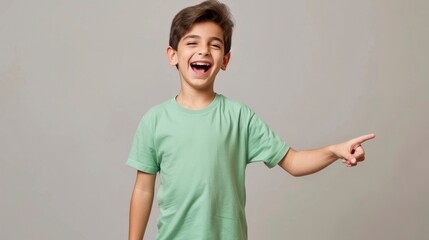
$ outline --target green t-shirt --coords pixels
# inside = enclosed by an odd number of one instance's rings
[[[200,110],[189,110],[178,105],[174,98],[151,109],[145,114],[140,123],[136,133],[127,164],[141,171],[153,174],[159,172],[160,182],[157,198],[160,210],[160,216],[158,220],[158,240],[247,240],[247,227],[245,213],[245,168],[248,163],[262,161],[270,168],[278,164],[289,149],[288,145],[283,141],[262,121],[255,114],[252,110],[243,104],[231,100],[217,93],[215,98],[209,106]]]

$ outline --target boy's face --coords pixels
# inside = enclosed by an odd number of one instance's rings
[[[182,87],[191,88],[195,90],[213,90],[214,82],[216,76],[220,69],[225,71],[231,54],[224,55],[224,44],[223,31],[216,23],[208,21],[208,22],[195,23],[185,35],[181,39],[178,44],[177,51],[170,47],[167,49],[167,53],[171,66],[178,66]]]

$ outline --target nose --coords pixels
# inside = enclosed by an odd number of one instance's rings
[[[198,54],[201,55],[205,56],[210,55],[210,48],[207,46],[201,46],[201,48],[199,50]]]

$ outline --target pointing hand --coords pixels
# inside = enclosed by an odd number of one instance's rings
[[[357,165],[358,162],[364,161],[365,157],[365,152],[362,146],[362,143],[371,139],[375,138],[375,134],[368,134],[350,140],[346,142],[338,144],[332,146],[332,150],[335,155],[339,158],[341,158],[343,163],[348,167],[352,167]]]

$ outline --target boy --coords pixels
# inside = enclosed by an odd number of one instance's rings
[[[168,240],[232,239],[243,240],[247,239],[247,228],[245,214],[245,194],[244,177],[246,164],[262,160],[269,168],[278,165],[294,176],[301,176],[317,172],[340,158],[349,167],[354,166],[360,161],[364,161],[364,151],[361,144],[365,141],[375,137],[372,133],[346,142],[314,150],[298,151],[291,148],[283,141],[246,106],[214,92],[214,81],[219,70],[226,70],[229,61],[233,23],[226,6],[216,1],[205,1],[200,4],[183,9],[173,19],[167,53],[170,64],[178,69],[181,86],[179,93],[176,97],[149,110],[142,119],[137,130],[127,164],[138,170],[130,207],[129,239],[142,239],[149,217],[154,194],[155,175],[159,172],[160,180],[158,199],[160,214],[157,239]]]

